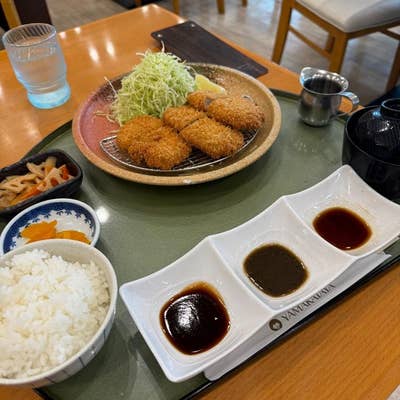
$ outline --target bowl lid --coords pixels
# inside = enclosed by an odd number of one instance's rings
[[[368,153],[382,160],[392,162],[400,162],[400,98],[393,98],[385,101],[379,106],[368,111],[361,115],[355,128],[355,138],[359,146]]]

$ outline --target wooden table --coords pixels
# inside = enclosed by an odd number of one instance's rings
[[[397,266],[365,287],[286,341],[264,355],[260,356],[201,396],[205,399],[347,399],[385,399],[396,387],[400,381],[400,315],[399,311],[400,273]],[[114,77],[130,69],[140,58],[135,54],[157,46],[150,36],[150,32],[184,21],[179,17],[153,4],[60,33],[60,38],[68,68],[68,78],[72,91],[72,97],[64,106],[51,110],[40,110],[31,106],[27,99],[25,90],[17,81],[12,71],[5,51],[0,51],[0,167],[16,161],[34,145],[60,125],[72,119],[75,110],[88,94],[104,82],[104,77]],[[300,89],[297,75],[259,56],[242,49],[240,50],[269,68],[269,73],[259,79],[267,86],[297,93]],[[0,388],[0,399],[31,400],[39,398],[30,389]]]

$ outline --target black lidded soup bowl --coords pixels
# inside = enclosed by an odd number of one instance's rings
[[[349,164],[361,178],[375,190],[390,200],[400,200],[400,99],[392,99],[384,101],[380,106],[373,106],[364,108],[352,114],[347,121],[344,132],[342,155],[342,160],[343,164]]]
[[[24,209],[32,205],[45,200],[54,198],[71,197],[81,186],[83,177],[83,173],[78,163],[70,156],[62,150],[54,149],[24,158],[17,162],[4,168],[0,169],[0,182],[8,176],[15,175],[23,175],[29,172],[26,165],[29,162],[39,164],[46,160],[50,156],[54,156],[56,159],[56,167],[59,167],[65,163],[73,178],[50,189],[40,194],[36,195],[7,208],[0,209],[0,218],[4,218],[12,216],[18,213]]]

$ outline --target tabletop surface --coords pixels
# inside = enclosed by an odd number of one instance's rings
[[[386,399],[399,383],[400,377],[400,319],[398,295],[400,290],[400,268],[395,267],[371,283],[359,290],[355,294],[272,350],[258,357],[202,394],[201,399],[256,399],[260,398],[277,399]],[[5,51],[0,51],[0,167],[16,161],[43,138],[64,123],[72,119],[74,113],[80,103],[107,78],[112,78],[131,69],[139,60],[138,53],[158,46],[149,33],[184,21],[183,19],[155,5],[150,5],[63,32],[59,35],[68,68],[68,78],[72,92],[71,98],[64,106],[51,110],[38,110],[31,106],[26,97],[25,90],[16,79],[11,68]],[[298,93],[300,89],[297,75],[261,57],[241,49],[246,54],[268,68],[269,73],[259,78],[266,86]],[[37,399],[36,395],[28,389],[0,388],[0,399]]]

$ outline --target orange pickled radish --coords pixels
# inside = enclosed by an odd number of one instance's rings
[[[58,221],[54,220],[55,221],[35,223],[28,226],[20,233],[22,237],[29,240],[29,243],[34,242],[40,240],[55,238],[56,236],[56,231],[55,227]]]
[[[31,239],[27,242],[27,244],[43,240],[48,239],[54,239],[55,237],[55,233],[51,232],[47,232],[49,233],[44,233],[40,236],[35,237]]]
[[[28,226],[21,232],[21,236],[26,239],[28,239],[28,243],[36,242],[36,241],[55,238],[77,240],[85,243],[90,244],[90,241],[84,233],[79,231],[73,230],[67,230],[56,232],[56,225],[58,221],[54,220],[49,222],[41,222],[32,224]]]
[[[55,238],[70,239],[80,241],[85,243],[90,244],[90,241],[85,234],[79,231],[73,230],[65,230],[56,233]]]

